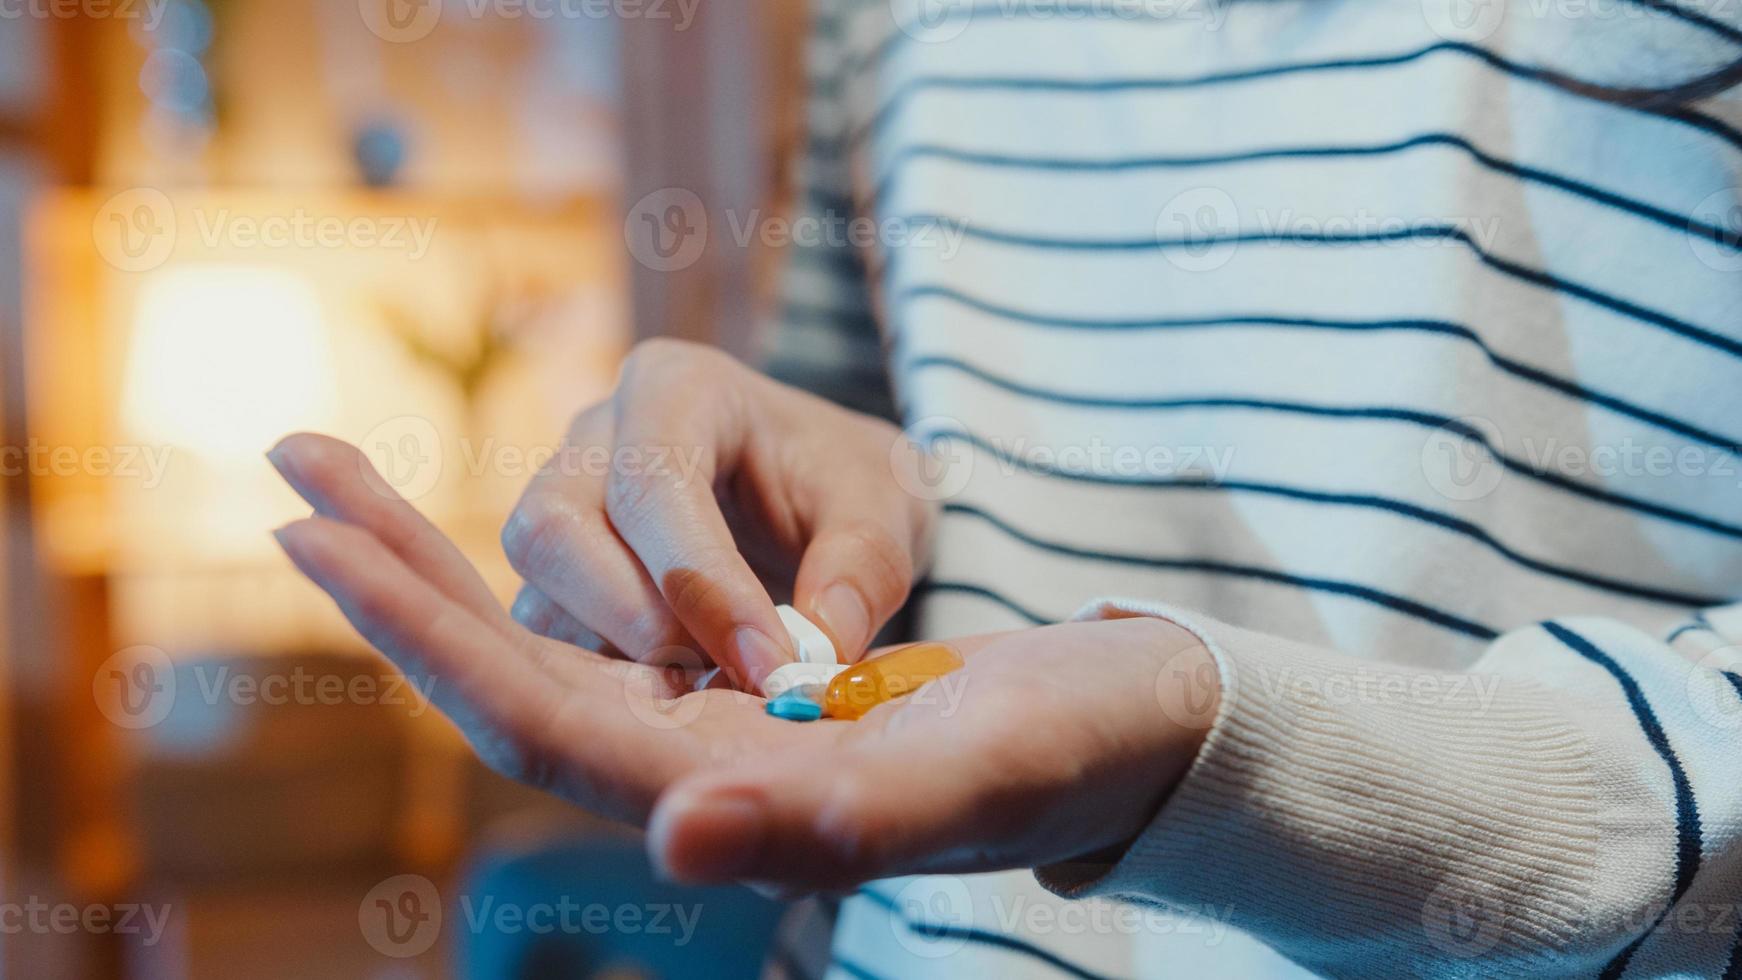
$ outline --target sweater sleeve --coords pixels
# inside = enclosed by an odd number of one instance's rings
[[[765,364],[768,373],[779,380],[865,412],[889,418],[895,417],[885,354],[873,312],[860,221],[853,197],[849,168],[851,124],[844,96],[847,68],[841,38],[846,11],[835,0],[817,0],[807,46],[807,97],[804,136],[791,169],[796,185],[792,209],[791,240],[783,260],[778,302],[769,334],[773,339]]]
[[[1059,864],[1037,871],[1042,884],[1067,897],[1103,896],[1163,906],[1231,908],[1234,923],[1310,969],[1339,976],[1590,976],[1737,975],[1742,879],[1742,784],[1735,766],[1742,739],[1742,605],[1711,610],[1664,638],[1601,618],[1550,621],[1502,635],[1466,673],[1439,673],[1358,660],[1233,627],[1155,603],[1107,599],[1084,610],[1078,619],[1153,614],[1197,634],[1218,661],[1222,698],[1195,764],[1152,821],[1115,864]]]

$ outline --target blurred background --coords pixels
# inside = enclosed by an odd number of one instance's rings
[[[669,235],[688,215],[781,205],[785,151],[796,129],[801,8],[789,0],[710,6],[697,0],[12,0],[0,5],[0,569],[6,605],[0,616],[0,945],[6,975],[22,977],[732,976],[755,972],[781,909],[744,891],[679,891],[652,881],[634,836],[485,772],[443,719],[368,650],[272,545],[268,530],[305,512],[260,455],[284,432],[311,427],[357,442],[418,506],[458,539],[506,599],[515,584],[496,539],[502,519],[575,410],[607,392],[622,354],[640,337],[676,333],[754,356],[758,318],[778,257],[720,234],[675,261],[673,241],[636,241],[638,218]]]

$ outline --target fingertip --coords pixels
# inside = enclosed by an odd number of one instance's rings
[[[282,549],[288,552],[299,549],[309,532],[308,528],[316,519],[311,517],[291,521],[275,529],[271,533]]]
[[[335,447],[345,447],[344,442],[314,433],[300,432],[284,437],[266,454],[269,461],[289,486],[319,513],[328,514],[333,510],[327,490],[331,480],[327,477],[333,467],[327,462],[335,452]]]
[[[335,439],[318,433],[299,431],[284,436],[266,452],[266,458],[281,474],[289,476],[289,471],[296,470],[309,454],[320,451],[329,444],[339,442]]]
[[[727,789],[680,785],[667,793],[656,806],[647,829],[647,845],[652,862],[662,876],[681,882],[700,884],[733,881],[758,867],[769,835],[767,808],[754,792],[743,788]]]
[[[284,435],[268,449],[264,454],[268,461],[282,473],[288,458],[294,451],[294,443],[306,433],[297,432]]]
[[[333,564],[330,548],[326,546],[330,534],[325,526],[334,522],[317,516],[291,522],[275,530],[272,534],[292,564],[305,576],[326,591],[329,569]]]
[[[845,581],[836,581],[826,587],[808,603],[807,615],[828,633],[840,659],[845,662],[857,659],[868,647],[874,627],[870,607],[857,588]]]
[[[778,641],[765,630],[756,626],[739,626],[732,634],[730,644],[736,668],[733,672],[744,682],[744,690],[759,690],[764,679],[779,666],[796,660],[796,653]]]

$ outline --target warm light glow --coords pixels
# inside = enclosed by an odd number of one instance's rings
[[[164,269],[144,286],[139,297],[122,401],[122,420],[131,436],[147,443],[173,446],[214,462],[243,459],[255,463],[265,449],[290,430],[329,427],[338,410],[331,353],[317,295],[307,281],[283,270],[244,266],[200,265]]]

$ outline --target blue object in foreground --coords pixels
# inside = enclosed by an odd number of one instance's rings
[[[736,885],[700,888],[671,884],[655,875],[640,841],[596,830],[591,837],[535,843],[516,837],[498,846],[485,846],[442,913],[441,940],[453,943],[454,976],[460,980],[597,980],[606,976],[684,980],[759,980],[784,908]]]
[[[822,715],[822,708],[818,703],[795,690],[785,693],[767,702],[765,709],[769,715],[787,720],[805,722],[819,720]]]

